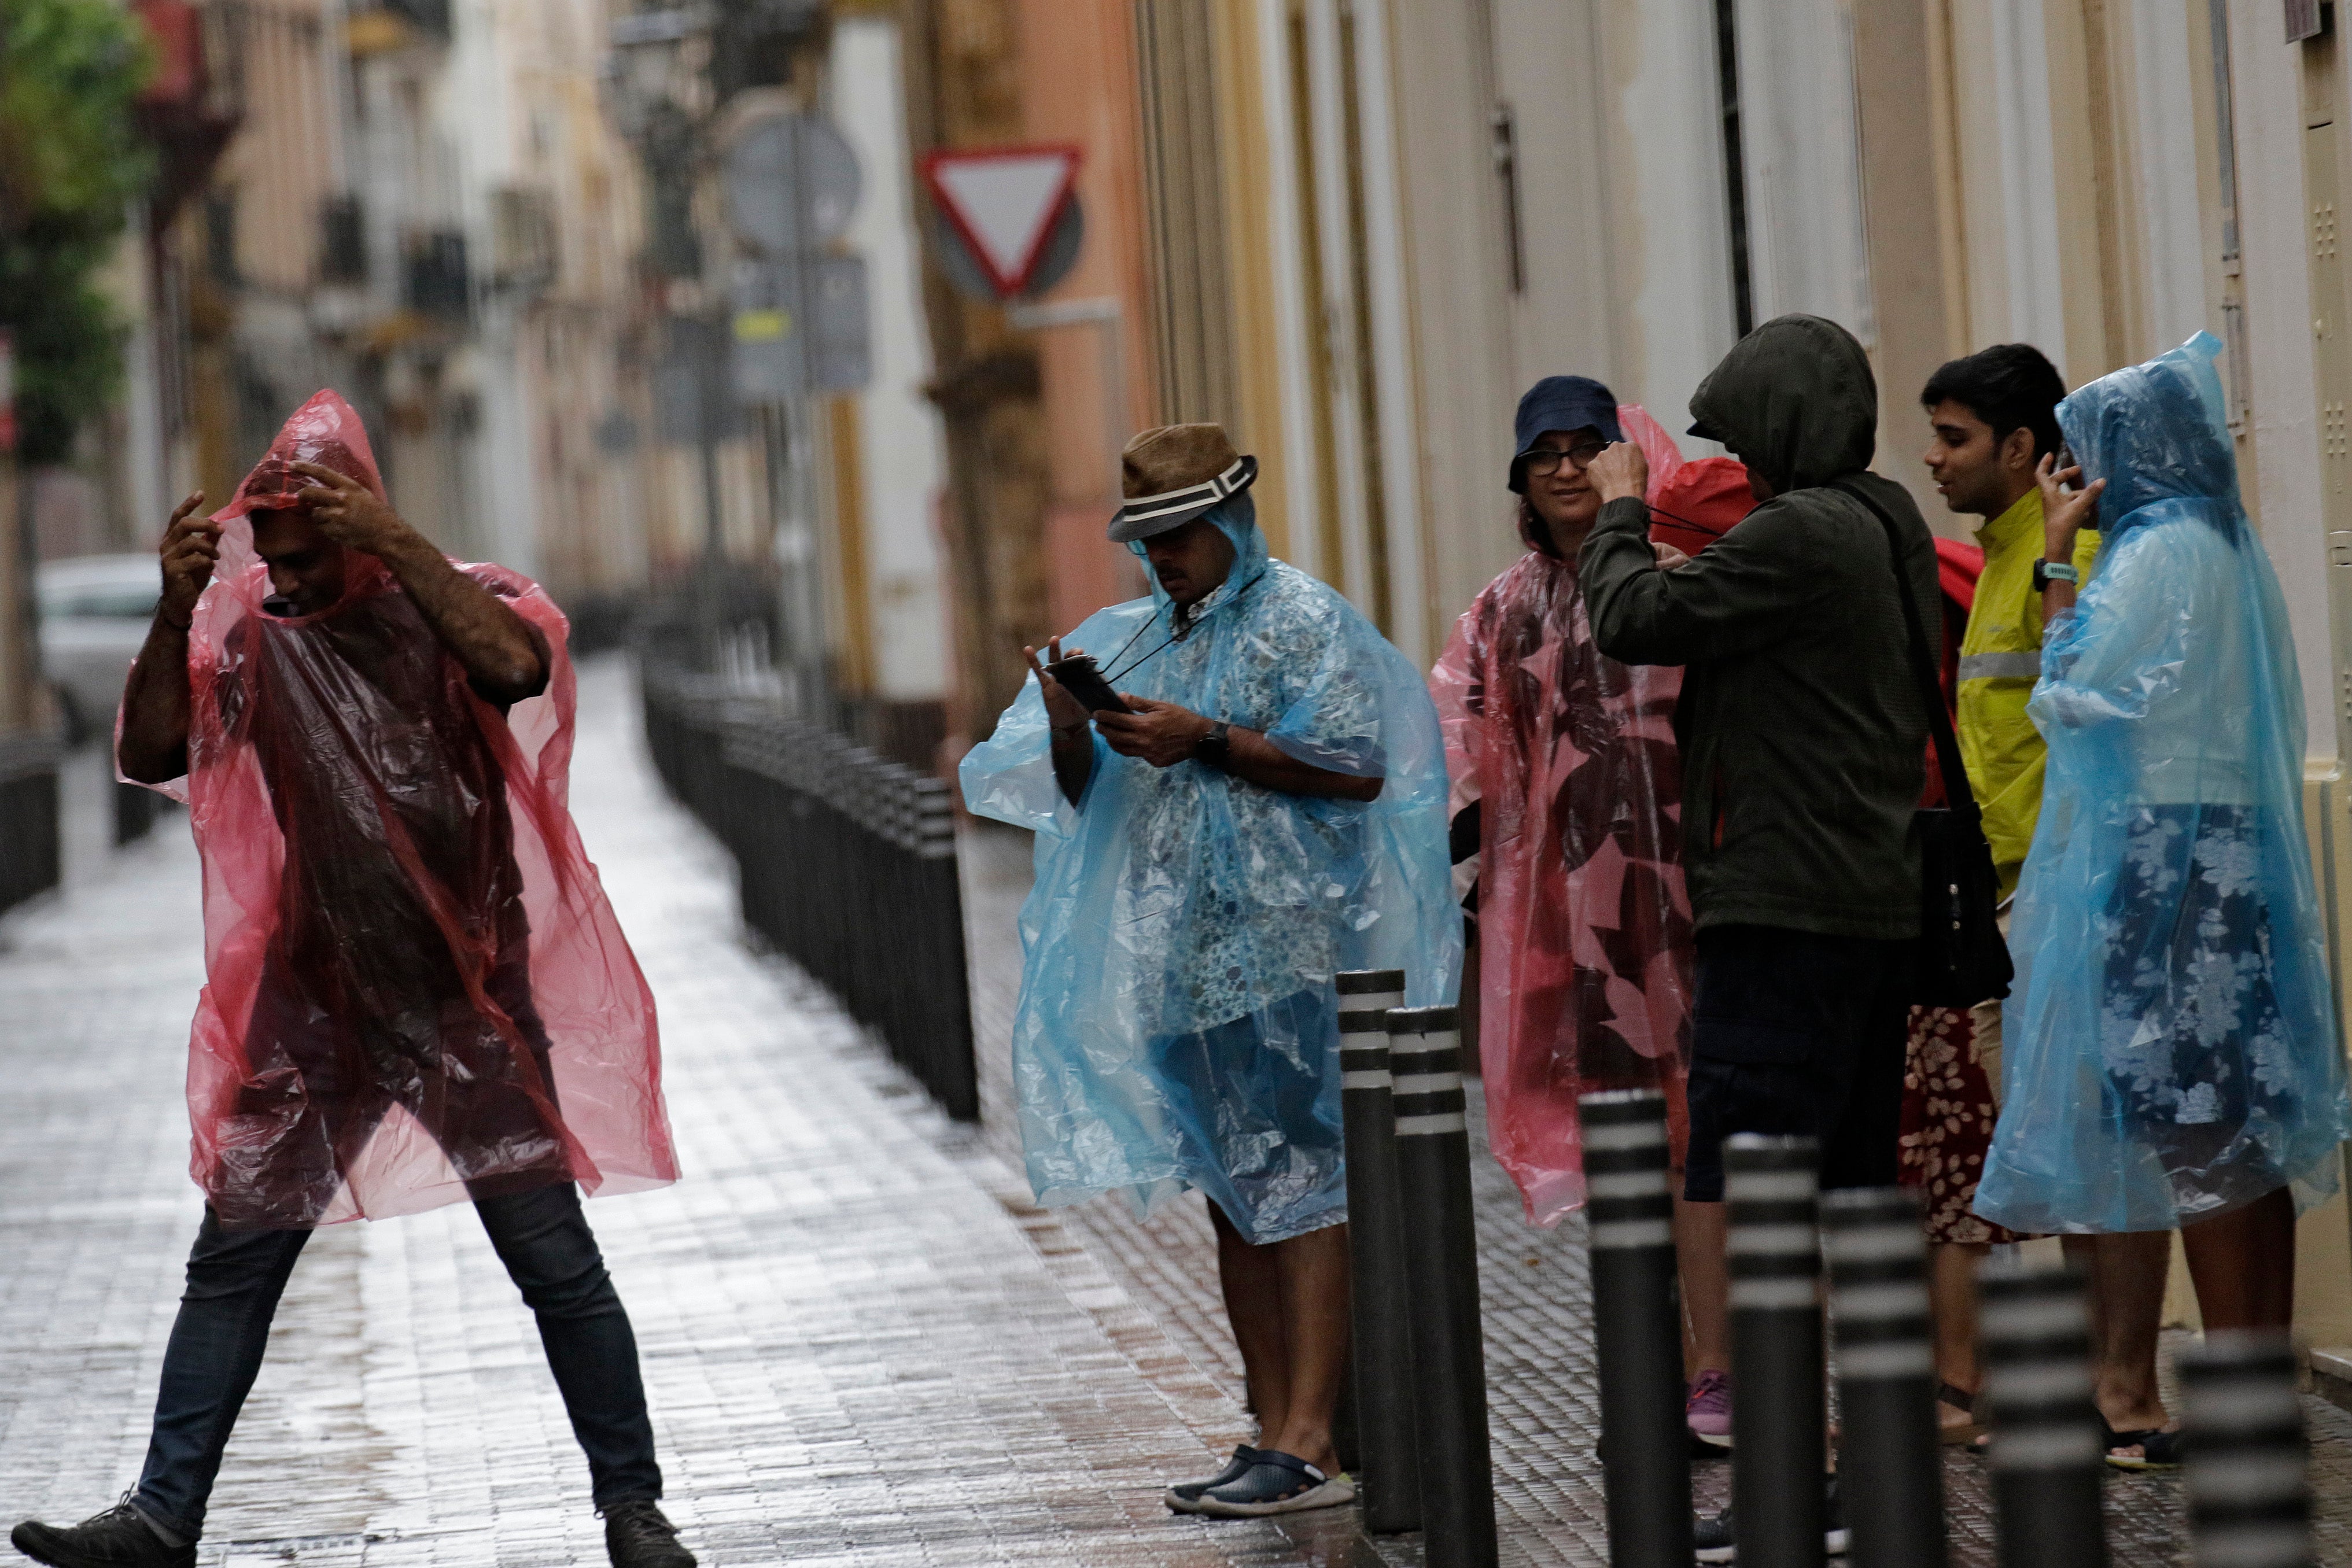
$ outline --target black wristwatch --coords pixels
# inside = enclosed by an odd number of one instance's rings
[[[1223,721],[1215,721],[1208,733],[1196,742],[1192,755],[1194,760],[1223,769],[1230,758],[1230,738],[1229,725]]]

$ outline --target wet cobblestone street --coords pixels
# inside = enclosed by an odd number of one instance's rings
[[[573,800],[583,832],[661,1004],[670,1104],[687,1178],[671,1189],[589,1206],[640,1341],[673,1516],[708,1564],[1411,1565],[1418,1542],[1366,1540],[1347,1510],[1282,1523],[1193,1521],[1169,1516],[1158,1493],[1246,1435],[1235,1354],[1221,1325],[1206,1219],[1194,1198],[1144,1224],[1110,1201],[1047,1214],[1030,1205],[1006,1109],[1005,1032],[1019,971],[1012,914],[1026,879],[1026,841],[977,831],[963,846],[987,1120],[977,1132],[946,1123],[813,986],[740,941],[726,859],[658,789],[642,758],[625,665],[607,659],[587,672]],[[120,853],[78,848],[72,886],[0,925],[0,1513],[76,1519],[106,1505],[135,1479],[183,1258],[201,1206],[185,1176],[184,1032],[201,971],[194,856],[178,816]],[[601,1529],[533,1328],[470,1213],[462,1208],[322,1233],[298,1268],[216,1495],[203,1561],[477,1568],[604,1562]],[[1476,1166],[1504,1560],[1525,1565],[1604,1563],[1580,1231],[1530,1231],[1504,1176],[1481,1155]],[[2180,1501],[2175,1482],[2116,1477],[2108,1489],[2117,1563],[2171,1561]],[[2352,1562],[2352,1417],[2314,1400],[2326,1562]],[[1990,1532],[1979,1460],[1949,1458],[1958,1562],[1989,1564]],[[1720,1499],[1729,1468],[1700,1467],[1701,1498]]]

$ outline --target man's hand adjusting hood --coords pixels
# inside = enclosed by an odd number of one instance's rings
[[[1878,391],[1863,346],[1844,328],[1820,317],[1791,313],[1760,325],[1734,347],[1692,396],[1693,433],[1721,442],[1780,493],[1820,486],[1867,467],[1874,453]]]

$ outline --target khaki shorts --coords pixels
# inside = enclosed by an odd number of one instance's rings
[[[1986,1073],[1996,1111],[2001,1106],[2003,1095],[2002,1064],[2002,1000],[1981,1001],[1970,1008],[1972,1043],[1978,1060]],[[2010,912],[2005,909],[1998,916],[1998,925],[2005,941],[2010,934]]]

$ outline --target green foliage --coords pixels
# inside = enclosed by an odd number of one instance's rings
[[[21,455],[28,463],[58,462],[66,455],[79,423],[103,410],[121,389],[121,331],[94,280],[121,235],[130,204],[152,178],[152,162],[133,121],[133,103],[152,68],[150,49],[137,23],[112,0],[0,0],[0,323],[15,330]]]

